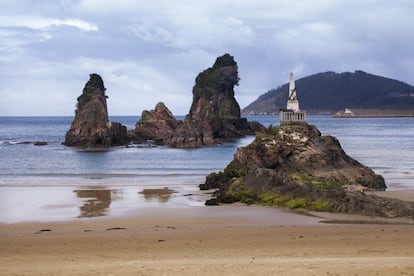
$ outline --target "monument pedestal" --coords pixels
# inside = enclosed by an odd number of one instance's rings
[[[299,107],[299,103],[297,99],[294,100],[290,99],[289,99],[287,103],[287,110],[292,110],[290,111],[296,112],[300,111]]]

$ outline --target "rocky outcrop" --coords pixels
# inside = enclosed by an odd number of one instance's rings
[[[196,82],[193,88],[193,99],[191,107],[186,119],[187,120],[198,121],[202,122],[211,120],[215,118],[240,118],[240,108],[234,96],[234,86],[238,84],[239,80],[238,73],[238,67],[232,56],[228,54],[222,56],[217,58],[212,68],[209,68],[199,74],[196,78]]]
[[[211,146],[217,143],[211,136],[203,136],[202,127],[196,124],[192,125],[186,121],[178,120],[174,117],[170,110],[166,107],[164,103],[161,102],[156,105],[155,109],[148,111],[146,110],[142,112],[141,120],[137,122],[134,130],[129,132],[130,139],[137,143],[144,143],[150,141],[155,144],[166,145],[171,147],[184,148],[192,148],[206,146]]]
[[[97,74],[91,74],[89,80],[86,84],[81,95],[77,98],[77,108],[74,119],[69,130],[67,131],[64,144],[67,146],[73,146],[85,148],[93,148],[106,147],[125,144],[127,141],[127,128],[119,123],[110,122],[108,116],[106,99],[104,83],[101,77]]]
[[[384,190],[386,186],[383,177],[375,174],[372,170],[347,155],[342,149],[337,139],[331,136],[322,136],[317,127],[304,124],[294,124],[277,127],[269,127],[265,133],[257,136],[254,142],[247,146],[238,149],[229,165],[222,172],[210,174],[204,184],[200,185],[200,189],[217,189],[215,193],[216,198],[208,202],[212,204],[238,202],[251,203],[321,211],[327,211],[389,217],[397,216],[414,217],[414,207],[412,203],[369,195],[369,191],[376,190]]]
[[[160,102],[155,107],[155,109],[149,111],[145,110],[142,112],[140,121],[137,122],[135,126],[135,130],[131,131],[129,135],[133,141],[139,143],[143,143],[150,140],[158,144],[163,144],[165,140],[166,140],[173,136],[177,128],[183,122],[176,119],[170,110],[166,107],[164,103]]]
[[[264,127],[256,122],[249,122],[244,118],[240,118],[240,108],[234,96],[234,87],[239,81],[237,64],[231,55],[227,54],[217,58],[212,68],[209,68],[198,75],[196,79],[196,83],[193,89],[193,101],[189,112],[186,116],[184,121],[176,120],[172,114],[163,103],[158,103],[154,110],[142,112],[142,119],[136,124],[136,128],[129,133],[133,141],[140,142],[147,140],[152,140],[158,143],[173,147],[184,148],[189,148],[207,146],[212,146],[222,142],[226,139],[238,138],[247,135],[251,135],[259,131],[263,131]]]

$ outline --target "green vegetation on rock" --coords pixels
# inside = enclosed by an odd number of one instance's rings
[[[279,135],[280,127],[271,125],[267,128],[266,128],[264,132],[259,133],[256,137],[258,139],[279,139]]]
[[[236,177],[237,178],[241,177],[247,174],[247,168],[235,168],[231,165],[229,165],[224,169],[224,173],[225,177],[230,178],[228,179]]]
[[[267,192],[259,195],[256,203],[267,206],[286,207],[292,209],[306,209],[318,211],[328,211],[331,207],[331,203],[326,200],[318,200],[312,201],[308,199],[304,198],[296,198],[290,199],[280,195],[276,193]]]
[[[324,189],[334,189],[343,187],[347,184],[346,180],[342,179],[330,178],[329,179],[319,178],[311,175],[303,174],[292,174],[292,179],[300,183],[315,186],[313,187]]]
[[[235,202],[238,201],[242,203],[248,204],[252,204],[257,202],[257,197],[253,191],[245,186],[243,182],[243,177],[238,177],[240,178],[233,178],[231,184],[229,188],[225,193],[225,196]]]
[[[82,107],[84,105],[92,100],[92,94],[98,92],[104,93],[106,89],[104,86],[104,83],[101,77],[97,74],[90,74],[90,78],[87,83],[86,83],[82,93],[77,99],[77,105],[78,109]]]

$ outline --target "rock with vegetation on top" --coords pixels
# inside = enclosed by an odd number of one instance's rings
[[[70,129],[67,131],[64,144],[67,146],[74,146],[84,148],[102,148],[118,145],[124,145],[127,141],[127,128],[119,123],[110,122],[108,116],[106,99],[104,83],[101,77],[97,74],[91,74],[89,80],[86,84],[81,95],[77,98],[77,108],[75,116]]]
[[[256,122],[249,122],[244,118],[240,118],[240,108],[234,96],[234,87],[239,81],[237,64],[231,55],[227,54],[217,58],[212,68],[208,68],[197,76],[195,85],[193,88],[193,99],[189,114],[187,114],[184,121],[176,120],[168,109],[161,103],[157,104],[155,110],[143,112],[141,120],[136,124],[136,128],[129,133],[133,141],[140,142],[147,140],[153,140],[158,143],[173,147],[184,148],[190,148],[206,146],[212,146],[220,143],[227,139],[237,138],[263,131],[264,127],[260,124]]]
[[[323,136],[315,126],[304,124],[292,124],[278,127],[269,127],[265,133],[259,134],[253,142],[247,146],[238,149],[229,165],[222,172],[209,174],[204,184],[200,185],[200,189],[217,189],[212,204],[223,203],[241,202],[249,204],[255,203],[259,204],[320,211],[325,211],[388,217],[400,216],[409,217],[414,217],[414,204],[397,200],[369,195],[369,191],[376,190],[384,190],[386,186],[383,177],[375,174],[372,170],[350,157],[344,152],[336,138],[331,136]]]

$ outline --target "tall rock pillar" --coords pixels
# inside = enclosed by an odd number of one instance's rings
[[[92,148],[107,147],[115,145],[120,145],[126,143],[127,128],[119,123],[110,122],[108,116],[107,106],[104,83],[101,77],[97,74],[91,74],[89,80],[86,84],[81,95],[77,99],[77,108],[75,116],[70,129],[67,131],[64,144],[67,146],[73,146],[85,148]]]

